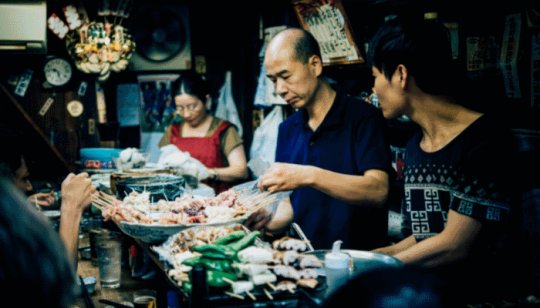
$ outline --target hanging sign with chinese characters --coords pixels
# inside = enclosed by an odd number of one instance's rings
[[[343,7],[340,0],[292,0],[295,10],[297,16],[304,29],[310,32],[318,42],[320,47],[324,65],[363,63],[365,62],[354,40],[351,28]]]

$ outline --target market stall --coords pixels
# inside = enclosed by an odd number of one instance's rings
[[[133,239],[150,257],[159,270],[160,275],[184,302],[207,301],[212,307],[235,307],[252,304],[273,306],[278,303],[292,307],[304,305],[321,305],[326,297],[340,284],[359,272],[382,266],[401,266],[400,262],[391,257],[364,251],[337,251],[345,258],[344,279],[326,279],[330,269],[324,267],[326,259],[336,251],[315,251],[297,224],[283,237],[273,239],[256,231],[249,230],[242,224],[250,214],[264,207],[270,207],[281,200],[278,195],[253,189],[253,183],[246,183],[236,190],[232,189],[213,197],[195,197],[185,194],[172,201],[162,200],[151,202],[148,193],[131,193],[121,201],[103,192],[94,204],[101,210],[104,217],[110,220],[128,237]],[[204,280],[197,282],[195,274],[198,268],[202,268]]]

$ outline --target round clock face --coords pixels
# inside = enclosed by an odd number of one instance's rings
[[[45,78],[47,82],[54,86],[61,86],[66,84],[71,79],[72,73],[72,68],[68,61],[64,59],[60,58],[52,58],[47,61],[44,67]]]

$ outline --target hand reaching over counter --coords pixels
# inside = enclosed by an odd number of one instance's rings
[[[75,266],[76,264],[77,257],[78,239],[79,227],[83,211],[93,200],[96,196],[96,188],[92,183],[90,178],[87,173],[74,174],[70,173],[62,183],[61,190],[62,194],[61,213],[59,232],[63,242],[65,244],[68,256]]]

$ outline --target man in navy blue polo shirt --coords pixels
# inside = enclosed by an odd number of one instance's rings
[[[267,74],[274,84],[276,92],[289,104],[299,110],[280,125],[276,153],[276,161],[260,179],[259,188],[270,191],[294,190],[289,200],[281,204],[270,223],[265,226],[270,230],[284,229],[293,221],[297,222],[317,249],[329,249],[335,240],[342,240],[345,248],[370,249],[386,241],[388,217],[385,205],[389,184],[388,171],[391,167],[389,149],[384,133],[384,120],[379,110],[372,106],[333,89],[322,75],[323,65],[318,43],[310,33],[301,29],[287,29],[277,34],[268,45],[265,58]]]

